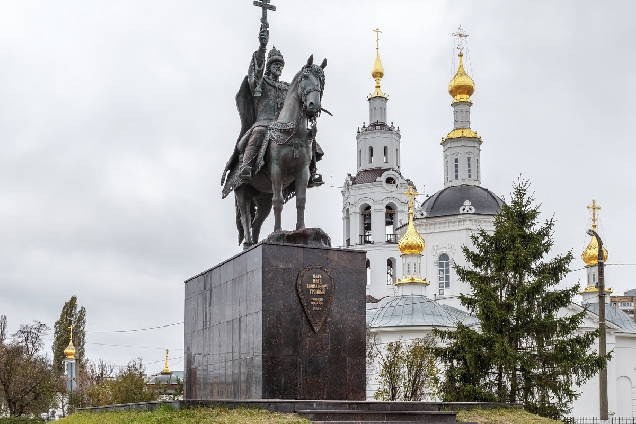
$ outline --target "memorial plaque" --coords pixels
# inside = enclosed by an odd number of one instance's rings
[[[314,331],[318,333],[329,312],[331,304],[333,300],[335,291],[335,282],[331,273],[327,268],[319,265],[312,265],[302,269],[297,278],[297,292],[302,304],[303,308]]]

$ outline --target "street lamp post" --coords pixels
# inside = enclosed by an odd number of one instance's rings
[[[604,258],[602,241],[599,235],[593,230],[588,230],[587,234],[596,238],[598,246],[598,281],[599,303],[599,327],[600,331],[599,342],[599,354],[602,358],[606,356],[606,344],[605,299],[604,266]],[[608,405],[607,382],[607,365],[600,372],[599,376],[600,396],[600,421],[608,421]]]

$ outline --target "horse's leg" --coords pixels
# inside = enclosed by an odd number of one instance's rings
[[[244,241],[243,245],[245,249],[253,244],[251,233],[251,204],[253,196],[249,188],[245,186],[241,186],[235,190],[235,194],[237,201],[241,217],[241,221],[244,232]]]
[[[271,176],[273,196],[272,201],[275,217],[275,221],[274,232],[282,230],[281,218],[283,206],[282,185],[282,172],[278,164],[271,160]],[[271,159],[274,155],[270,155]]]
[[[256,214],[252,223],[252,238],[254,243],[258,243],[261,227],[263,223],[267,217],[270,213],[272,208],[272,193],[261,193],[255,197],[255,201],[257,206]]]
[[[300,230],[305,228],[305,223],[304,219],[306,202],[306,197],[307,185],[309,178],[310,172],[308,166],[306,166],[298,172],[295,179],[296,195],[296,200],[297,218],[296,229]]]

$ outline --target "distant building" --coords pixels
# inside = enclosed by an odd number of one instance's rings
[[[619,309],[625,313],[629,316],[636,322],[636,289],[632,289],[625,292],[623,296],[611,296],[610,299],[611,304]]]
[[[149,378],[147,384],[151,386],[156,393],[160,393],[161,397],[164,397],[172,399],[176,396],[179,397],[183,395],[184,371],[171,371],[169,367],[169,360],[168,355],[169,351],[166,349],[165,367],[161,372],[153,375]]]

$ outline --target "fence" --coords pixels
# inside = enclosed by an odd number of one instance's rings
[[[599,418],[589,417],[567,417],[562,421],[566,424],[597,424],[604,423]],[[636,424],[636,418],[632,417],[610,417],[606,422],[609,424]]]

